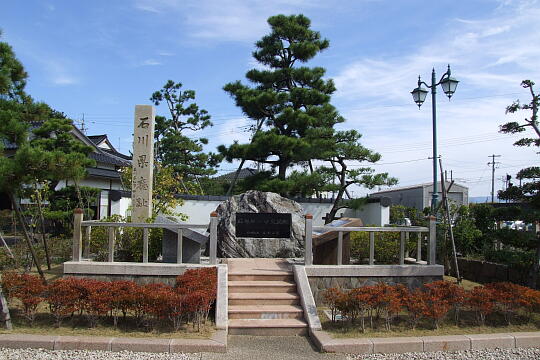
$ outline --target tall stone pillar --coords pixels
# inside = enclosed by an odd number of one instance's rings
[[[144,222],[152,215],[153,166],[154,158],[154,134],[155,110],[153,106],[147,105],[135,105],[133,157],[132,165],[133,167],[132,186],[132,222]]]

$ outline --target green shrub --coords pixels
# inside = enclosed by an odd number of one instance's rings
[[[115,230],[115,260],[129,262],[142,262],[143,244],[143,228],[137,228],[128,227],[120,228],[116,227]],[[108,255],[108,227],[98,226],[93,226],[91,232],[91,236],[90,249],[93,256],[96,261],[103,261],[107,259]],[[154,261],[161,254],[163,229],[149,229],[149,261]],[[127,220],[118,215],[114,215],[110,217],[102,220],[105,222],[127,222]]]
[[[375,259],[377,264],[399,264],[400,240],[400,232],[381,232],[379,233],[375,233]],[[369,258],[369,232],[351,232],[351,257],[361,261]],[[409,241],[406,245],[406,251],[408,250],[411,254],[416,252],[417,237],[417,233],[410,233]]]

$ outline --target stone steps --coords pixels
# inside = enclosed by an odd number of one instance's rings
[[[264,272],[253,273],[241,272],[229,273],[228,278],[229,281],[282,281],[287,282],[294,281],[293,273],[289,272],[277,271],[269,272],[264,273]]]
[[[289,293],[296,293],[296,285],[294,282],[284,281],[267,281],[263,280],[261,281],[229,281],[228,286],[230,292],[237,293],[267,293],[271,292],[282,293],[284,292]]]
[[[229,321],[228,332],[232,335],[272,336],[283,336],[306,335],[308,331],[307,325],[305,321],[296,319],[233,319]]]
[[[229,319],[299,319],[303,319],[303,310],[300,306],[294,305],[233,305],[228,308]]]
[[[274,292],[270,293],[229,293],[229,305],[296,305],[300,304],[299,296],[295,293],[279,293]]]
[[[286,336],[307,334],[307,324],[304,320],[304,316],[293,275],[289,265],[285,259],[228,259],[228,264],[230,269],[228,277],[228,292],[229,334],[264,336]]]

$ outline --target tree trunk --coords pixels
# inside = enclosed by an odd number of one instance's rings
[[[336,214],[339,209],[339,203],[341,200],[345,191],[345,188],[341,188],[338,192],[333,204],[332,208],[326,217],[325,221],[325,225],[333,221],[334,218]]]
[[[245,162],[245,159],[242,159],[237,170],[233,179],[226,194],[226,196],[228,196],[232,195],[232,192],[236,183],[240,172]]]
[[[5,325],[6,330],[12,330],[12,324],[9,310],[8,305],[1,286],[0,287],[0,305],[2,313],[3,320]]]
[[[286,172],[288,163],[286,162],[281,162],[279,165],[278,179],[285,180],[286,176]]]
[[[540,235],[538,232],[537,234],[537,243],[535,260],[530,277],[529,286],[530,287],[536,289],[538,286],[538,280],[540,269]]]
[[[338,191],[337,195],[334,200],[332,208],[327,216],[325,220],[325,224],[332,222],[336,214],[339,209],[339,204],[342,199],[347,187],[346,180],[345,176],[346,176],[347,167],[343,161],[340,161],[341,169],[338,175],[340,182],[340,188]],[[337,171],[337,169],[334,163],[332,162],[333,169]]]
[[[19,205],[14,196],[13,192],[9,191],[8,193],[9,197],[21,226],[23,233],[25,241],[31,254],[33,260],[36,266],[37,271],[44,282],[47,283],[43,272],[41,268],[41,265],[31,241],[20,209]]]
[[[43,215],[43,211],[41,201],[41,194],[38,189],[36,184],[35,183],[36,197],[38,205],[38,209],[40,221],[42,238],[45,253],[46,257],[47,266],[48,270],[51,270],[51,259],[48,245],[47,236],[45,228],[45,224]]]

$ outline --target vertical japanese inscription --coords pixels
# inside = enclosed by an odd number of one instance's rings
[[[152,215],[152,203],[154,144],[154,128],[155,110],[152,106],[146,105],[135,105],[134,130],[133,153],[133,159],[132,164],[133,168],[132,187],[132,222],[144,222]]]

